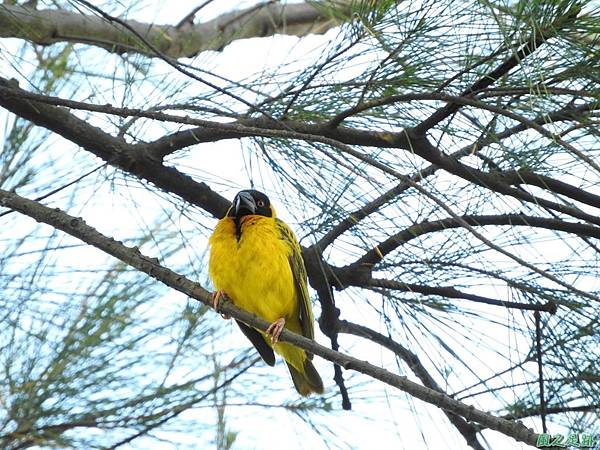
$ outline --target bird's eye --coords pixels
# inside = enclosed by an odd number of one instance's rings
[[[257,206],[260,207],[264,207],[265,205],[264,201],[262,200],[258,200],[257,202]]]

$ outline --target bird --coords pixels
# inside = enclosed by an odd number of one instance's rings
[[[300,395],[307,396],[313,393],[322,394],[324,390],[322,379],[311,361],[313,355],[292,344],[278,341],[283,328],[314,340],[314,320],[307,285],[307,277],[300,246],[291,228],[277,217],[274,209],[266,194],[253,189],[238,192],[223,219],[219,220],[209,239],[209,275],[216,290],[213,294],[213,305],[218,312],[218,301],[226,295],[238,307],[253,313],[271,323],[265,333],[236,320],[244,335],[249,339],[265,362],[272,367],[275,363],[275,351],[286,361],[295,388]]]

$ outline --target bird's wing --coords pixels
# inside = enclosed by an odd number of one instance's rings
[[[307,276],[301,252],[301,248],[292,230],[282,221],[276,218],[276,225],[279,231],[281,240],[284,240],[291,250],[289,261],[293,275],[297,299],[299,305],[300,317],[299,316],[303,336],[314,340],[314,322],[307,285]]]

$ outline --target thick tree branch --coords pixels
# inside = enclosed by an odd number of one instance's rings
[[[97,156],[113,166],[123,170],[143,180],[149,181],[165,191],[174,193],[192,204],[199,206],[218,218],[222,217],[230,205],[229,201],[210,189],[205,183],[199,182],[171,167],[164,166],[161,161],[154,159],[145,152],[143,147],[138,147],[127,144],[123,139],[112,136],[76,117],[65,109],[27,100],[27,96],[20,97],[14,93],[22,91],[7,80],[0,78],[0,105],[17,115],[54,132]]]
[[[321,314],[318,322],[321,330],[330,340],[332,350],[339,350],[337,324],[339,319],[340,311],[335,304],[335,299],[332,287],[333,268],[323,260],[322,254],[311,247],[307,249],[303,247],[302,252],[307,272],[309,283],[317,293],[317,297],[321,307]],[[342,399],[342,405],[345,410],[351,410],[351,401],[344,380],[342,371],[340,365],[334,364],[334,380],[339,388]]]
[[[0,190],[0,205],[10,208],[67,233],[119,259],[129,265],[145,273],[168,286],[202,302],[208,306],[212,305],[212,298],[209,292],[182,275],[160,265],[158,259],[146,257],[136,248],[130,248],[115,240],[107,237],[88,225],[80,218],[76,218],[56,209],[52,209],[4,190]],[[410,381],[405,377],[394,374],[372,364],[332,350],[304,337],[285,329],[280,337],[282,341],[289,342],[313,354],[320,356],[349,370],[355,370],[404,391],[416,398],[463,417],[468,421],[477,422],[483,426],[500,432],[517,440],[532,445],[537,442],[537,434],[518,422],[513,422],[494,416],[458,401],[442,393]],[[239,309],[229,302],[223,302],[220,306],[221,311],[253,327],[263,331],[267,329],[269,323],[246,311]]]
[[[344,144],[402,148],[407,150],[411,148],[411,142],[407,137],[407,133],[374,132],[341,127],[331,130],[324,124],[315,124],[287,121],[276,122],[264,119],[251,119],[230,123],[221,123],[198,119],[192,119],[160,112],[126,108],[116,108],[109,105],[96,105],[30,93],[19,88],[6,79],[0,78],[0,99],[12,99],[13,103],[28,99],[38,102],[85,110],[118,115],[122,117],[135,116],[192,125],[201,125],[201,128],[174,133],[149,144],[136,144],[134,153],[143,154],[151,159],[158,160],[178,149],[197,143],[249,136],[270,136],[321,142],[334,145],[338,142]],[[476,151],[495,140],[488,138],[460,150],[449,156],[445,156],[436,150],[433,153],[431,145],[422,145],[414,148],[416,153],[455,174],[465,178],[465,173],[478,174],[474,179],[471,174],[470,180],[486,187],[507,181],[511,184],[520,184],[524,182],[546,188],[556,188],[557,192],[593,206],[597,206],[599,197],[563,182],[529,172],[523,171],[523,178],[519,178],[518,174],[509,172],[496,174],[487,173],[461,165],[456,158]],[[592,216],[572,208],[532,196],[522,191],[512,190],[506,184],[501,192],[554,209],[581,219],[597,223]],[[593,107],[587,104],[579,107],[567,107],[555,112],[550,115],[527,121],[537,124],[548,119],[567,120],[590,111]],[[496,139],[501,139],[528,128],[522,123],[498,135]],[[437,168],[432,165],[413,177],[418,180],[435,172]],[[396,188],[394,195],[398,195],[408,187],[405,182]],[[345,223],[344,228],[352,224],[352,217],[349,222]]]
[[[400,148],[406,150],[412,150],[406,135],[408,131],[414,134],[412,130],[404,130],[397,132],[379,132],[347,127],[330,128],[329,122],[311,123],[282,120],[276,122],[259,118],[248,118],[218,126],[214,123],[206,121],[196,121],[200,127],[176,132],[148,144],[149,151],[161,158],[175,151],[195,144],[223,139],[247,137],[264,134],[255,130],[288,130],[309,135],[319,135],[337,140],[343,143],[351,145],[374,146],[385,148]],[[557,121],[576,120],[582,118],[585,114],[600,108],[596,101],[577,106],[568,105],[556,111],[545,113],[533,119],[527,119],[504,110],[502,112],[520,123],[499,133],[468,146],[468,153],[473,153],[490,144],[507,138],[532,127],[543,134],[548,134],[542,126]],[[454,99],[461,104],[484,105],[488,109],[498,113],[499,108],[464,97],[457,97],[439,94],[424,93],[399,96],[404,99],[436,99],[442,101],[450,101]],[[194,124],[194,120],[185,120],[178,116],[172,116],[167,119],[179,123]],[[91,109],[86,103],[69,105],[65,103],[64,106],[77,107],[81,109]],[[148,114],[144,116],[163,120],[160,116]],[[114,113],[123,115],[117,108]]]
[[[148,151],[159,156],[163,157],[177,150],[203,142],[213,142],[220,139],[260,136],[285,137],[328,143],[323,139],[331,139],[343,144],[365,146],[374,146],[388,148],[400,148],[406,150],[410,150],[409,140],[403,132],[395,133],[363,130],[345,127],[329,128],[326,123],[314,123],[285,120],[276,121],[260,118],[255,118],[219,125],[211,122],[211,128],[206,126],[180,131],[156,140],[148,145]],[[230,133],[223,134],[224,130]]]
[[[339,24],[341,18],[347,15],[349,11],[348,5],[342,2],[332,3],[327,6],[315,5],[311,2],[285,5],[269,1],[257,6],[224,14],[210,21],[198,24],[192,24],[188,21],[186,25],[180,26],[143,23],[133,20],[125,21],[129,26],[148,41],[153,43],[162,53],[172,58],[191,57],[207,50],[221,50],[235,40],[279,34],[302,36],[312,33],[323,33]],[[101,17],[56,9],[37,10],[23,6],[6,4],[0,4],[0,37],[15,37],[40,45],[50,45],[61,42],[83,43],[100,47],[115,53],[139,53],[150,56],[156,56],[134,33],[121,27],[116,27]]]

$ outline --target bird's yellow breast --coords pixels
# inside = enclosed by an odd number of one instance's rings
[[[294,322],[298,322],[299,306],[297,301],[293,276],[289,261],[291,250],[287,244],[281,239],[273,218],[253,215],[242,217],[240,240],[237,239],[234,219],[227,217],[219,221],[209,241],[210,246],[209,273],[216,289],[225,291],[237,306],[254,313],[266,320],[271,322],[281,318]]]

